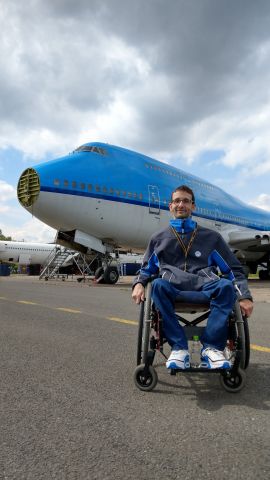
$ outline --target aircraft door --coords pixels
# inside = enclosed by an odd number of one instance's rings
[[[158,187],[153,185],[148,185],[149,197],[149,213],[159,215],[160,213],[160,199]]]

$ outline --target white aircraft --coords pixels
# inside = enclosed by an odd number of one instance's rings
[[[18,263],[22,265],[29,265],[38,264],[43,265],[51,252],[55,249],[57,245],[53,244],[37,243],[24,242],[8,241],[0,241],[0,262],[5,263]],[[64,249],[59,244],[58,247]]]
[[[193,216],[199,224],[217,230],[224,238],[240,260],[251,273],[256,272],[259,264],[265,268],[259,271],[261,278],[270,278],[270,213],[247,205],[206,181],[144,155],[118,147],[101,143],[88,143],[78,148],[67,156],[26,169],[22,174],[18,183],[18,199],[22,206],[43,222],[58,230],[56,242],[87,254],[95,252],[102,258],[105,278],[109,279],[111,270],[116,268],[110,266],[110,252],[120,250],[144,251],[151,234],[167,225],[170,217],[168,206],[172,190],[184,183],[194,190],[196,201],[196,209]],[[115,270],[111,275],[116,279]]]

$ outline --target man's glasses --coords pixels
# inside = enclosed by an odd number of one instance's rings
[[[184,205],[188,205],[192,203],[193,203],[191,199],[186,198],[180,199],[181,198],[177,198],[171,201],[174,205],[180,205],[178,204],[183,203]]]

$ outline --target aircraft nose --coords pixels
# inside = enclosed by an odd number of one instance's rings
[[[23,207],[29,207],[33,206],[37,199],[39,195],[40,191],[40,179],[38,173],[32,168],[27,168],[22,174],[18,182],[17,191],[17,196],[20,203]]]

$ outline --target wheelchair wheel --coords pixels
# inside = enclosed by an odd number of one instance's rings
[[[221,384],[225,390],[231,393],[236,393],[238,392],[244,387],[246,379],[246,375],[244,371],[241,369],[239,369],[235,372],[230,372],[222,373],[220,377],[220,380]]]
[[[138,329],[137,346],[137,365],[140,365],[142,361],[142,337],[143,331],[144,313],[144,302],[142,302],[140,306],[140,312]]]
[[[238,326],[234,320],[230,325],[229,330],[229,336],[225,351],[226,351],[225,357],[229,360],[234,361],[236,350],[237,342],[236,344],[237,336],[241,342],[241,350],[240,367],[245,370],[248,367],[250,358],[250,343],[249,328],[247,319],[244,316],[243,320],[244,324],[238,324]]]
[[[139,365],[146,362],[146,359],[149,348],[149,343],[151,324],[151,320],[150,316],[151,312],[151,284],[148,284],[146,288],[146,300],[142,303],[140,313],[138,332],[137,353],[137,365]]]
[[[248,369],[247,368],[249,364],[250,356],[250,341],[249,328],[247,318],[244,317],[244,324],[245,342],[245,360],[244,369]]]
[[[240,307],[239,302],[236,302],[235,307],[235,323],[236,333],[239,338],[241,342],[241,353],[240,366],[243,370],[247,368],[249,364],[250,352],[250,341],[248,323],[246,318],[242,314]]]
[[[147,370],[148,370],[146,374],[145,370],[145,366],[146,365],[142,364],[136,367],[134,374],[134,380],[135,384],[140,390],[145,391],[150,391],[155,388],[156,385],[158,380],[158,376],[155,369],[150,365]]]

